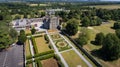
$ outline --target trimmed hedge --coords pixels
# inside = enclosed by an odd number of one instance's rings
[[[42,65],[40,61],[41,60],[36,60],[38,61],[35,61],[37,65],[37,67],[42,67]]]
[[[46,33],[44,36],[44,37],[48,44],[49,41],[49,39]]]
[[[32,63],[33,61],[31,58],[29,61],[28,59],[26,65]]]
[[[26,57],[27,60],[34,58],[45,55],[49,54],[54,53],[54,50],[49,50],[51,51],[44,52],[37,54],[35,54],[34,56],[30,56],[32,55]]]
[[[31,33],[27,33],[26,36],[28,36],[33,35]]]
[[[34,55],[34,58],[37,57],[44,55],[50,54],[55,52],[53,51],[55,50],[51,50],[49,51],[48,51],[37,54]]]
[[[42,35],[36,35],[38,36],[32,36],[35,38],[44,36]]]
[[[40,60],[44,60],[49,58],[54,57],[55,54],[53,52],[52,54],[48,54],[43,56],[41,56],[37,58],[35,58],[35,61]]]
[[[58,55],[54,55],[54,60],[55,58],[58,62],[58,66],[61,67],[65,67],[63,63],[62,64],[61,59]]]
[[[38,54],[38,50],[36,45],[35,38],[33,37],[31,37],[31,39],[34,49],[35,54]]]

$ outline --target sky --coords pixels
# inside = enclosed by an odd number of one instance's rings
[[[100,0],[103,1],[120,1],[120,0]]]

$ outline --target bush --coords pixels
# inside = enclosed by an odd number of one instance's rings
[[[46,33],[44,36],[44,37],[48,44],[49,41],[49,39]]]
[[[31,58],[29,61],[28,59],[26,64],[29,64],[33,62]]]
[[[34,49],[36,55],[38,52],[38,50],[36,44],[34,37],[31,37],[31,39]]]
[[[30,55],[26,57],[26,60],[31,59],[33,57]]]

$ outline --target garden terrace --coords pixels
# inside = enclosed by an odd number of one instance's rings
[[[45,52],[50,50],[49,46],[47,45],[49,45],[45,39],[43,35],[42,36],[36,37],[35,38],[36,45],[38,50],[38,54],[39,53]]]
[[[53,40],[57,40],[62,39],[60,35],[58,34],[53,33],[52,35],[51,33],[51,37]]]
[[[69,67],[80,67],[78,66],[83,67],[88,67],[86,63],[76,54],[72,49],[71,51],[69,51],[62,53],[62,55],[66,62],[68,63]]]

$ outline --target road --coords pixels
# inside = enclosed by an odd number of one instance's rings
[[[53,41],[48,32],[47,30],[46,33],[48,37],[49,38],[52,45],[57,55],[59,56],[65,67],[70,67],[68,65],[58,50]]]
[[[24,61],[23,54],[23,45],[15,45],[9,48],[5,51],[0,52],[0,67],[24,67],[24,63],[23,65]]]

